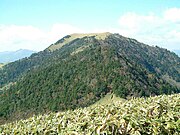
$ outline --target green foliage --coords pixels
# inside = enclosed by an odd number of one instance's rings
[[[68,135],[66,134],[75,135],[102,135],[102,134],[106,135],[111,134],[120,135],[125,134],[134,135],[149,134],[178,135],[180,131],[180,118],[179,114],[180,98],[180,94],[175,94],[167,96],[164,95],[147,98],[134,98],[130,100],[114,102],[114,103],[102,105],[97,105],[85,108],[81,108],[74,110],[62,112],[45,114],[46,115],[37,115],[25,120],[22,120],[0,126],[0,133],[3,134],[45,134],[57,134]]]
[[[117,34],[112,34],[114,35],[110,35],[109,38],[108,38],[104,41],[107,42],[113,46],[116,46],[119,50],[120,55],[125,57],[130,60],[135,62],[136,64],[141,65],[147,69],[152,73],[158,74],[160,76],[164,75],[168,75],[174,79],[176,81],[180,83],[180,58],[175,54],[171,52],[166,49],[160,48],[156,46],[156,47],[149,46],[142,43],[139,43],[137,40],[129,38],[125,38]]]
[[[6,89],[0,90],[0,123],[2,123],[28,117],[34,114],[44,113],[50,111],[55,111],[72,109],[89,106],[108,93],[114,93],[118,96],[124,98],[135,96],[136,97],[164,94],[179,93],[180,89],[179,89],[165,81],[162,77],[166,72],[176,81],[178,81],[179,66],[175,63],[180,59],[169,52],[159,48],[150,47],[137,42],[131,39],[125,38],[115,34],[112,34],[104,40],[99,40],[94,37],[89,37],[77,38],[64,45],[58,50],[51,52],[47,49],[42,52],[35,54],[28,58],[23,59],[16,62],[5,65],[2,70],[0,68],[0,87],[6,86],[10,82],[16,82]],[[167,58],[162,56],[162,60],[163,62],[157,66],[156,64],[161,60],[156,61],[157,57],[163,52],[168,54],[173,60],[171,61]],[[168,63],[165,62],[166,58],[171,64],[170,69]],[[171,76],[172,71],[173,72],[178,73]],[[155,63],[149,59],[155,59]],[[154,56],[154,49],[156,55]],[[58,42],[63,42],[63,40]]]

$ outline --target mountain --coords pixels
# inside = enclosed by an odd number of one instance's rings
[[[174,50],[174,51],[180,58],[180,50]]]
[[[15,61],[23,58],[28,57],[33,53],[35,53],[35,51],[28,50],[24,49],[19,49],[21,50],[13,51],[0,52],[0,63],[7,63]]]
[[[45,113],[51,111],[55,111],[71,109],[88,106],[94,103],[103,97],[108,93],[113,93],[117,96],[128,99],[132,97],[150,96],[163,94],[180,93],[180,58],[175,54],[165,49],[158,47],[154,47],[141,43],[134,39],[124,37],[118,34],[106,33],[94,33],[92,34],[76,34],[68,35],[53,44],[43,51],[33,54],[29,57],[4,65],[0,70],[0,123],[6,122],[29,117],[34,114]]]

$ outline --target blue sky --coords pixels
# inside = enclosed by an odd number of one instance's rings
[[[108,31],[114,33],[118,33],[122,35],[134,38],[142,42],[152,45],[157,45],[171,50],[180,49],[180,0],[123,0],[125,1],[117,0],[0,0],[0,51],[8,51],[20,49],[30,49],[39,51],[44,49],[60,38],[68,34],[77,33],[103,32]]]

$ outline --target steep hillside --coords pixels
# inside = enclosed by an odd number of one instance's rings
[[[117,96],[124,98],[137,97],[163,94],[180,93],[180,58],[176,55],[165,49],[157,47],[151,47],[132,39],[124,37],[118,34],[104,33],[99,34],[77,34],[69,35],[61,39],[42,52],[31,55],[31,57],[22,59],[18,61],[5,65],[0,71],[0,84],[2,89],[0,89],[0,117],[1,123],[6,121],[29,117],[33,114],[43,113],[53,111],[72,109],[79,107],[84,107],[92,104],[108,93],[113,93]],[[11,83],[10,88],[3,88]]]
[[[15,61],[23,58],[28,57],[33,53],[35,53],[35,51],[28,50],[24,49],[19,49],[21,50],[13,51],[0,52],[0,63],[7,63]]]

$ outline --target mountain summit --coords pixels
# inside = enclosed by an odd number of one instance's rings
[[[92,34],[76,34],[68,35],[58,41],[43,51],[32,55],[31,56],[12,63],[7,64],[0,69],[0,117],[1,123],[10,120],[15,120],[28,117],[34,114],[44,113],[50,111],[56,111],[88,106],[94,103],[103,97],[108,93],[112,93],[122,98],[126,98],[158,95],[163,94],[180,93],[180,59],[176,54],[172,53],[166,49],[151,46],[141,43],[134,39],[124,37],[118,34],[106,33],[94,33]]]
[[[53,44],[49,47],[47,48],[51,51],[53,51],[59,49],[64,45],[67,44],[76,39],[87,37],[93,37],[98,40],[103,40],[111,34],[112,33],[106,32],[104,33],[94,33],[84,34],[86,33],[79,34],[77,33],[65,36],[65,37],[59,40],[54,44]]]

